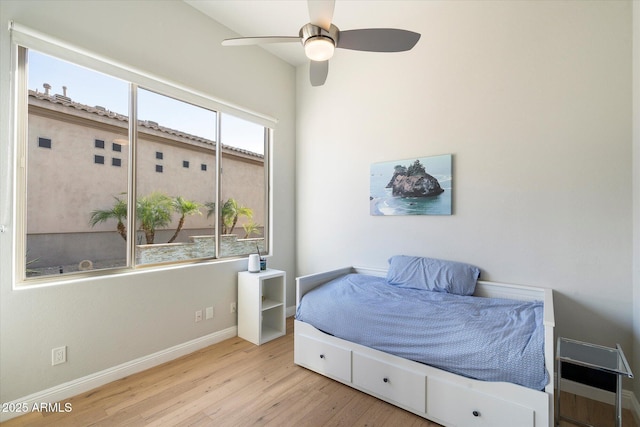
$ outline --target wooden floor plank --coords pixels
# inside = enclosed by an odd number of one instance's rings
[[[68,413],[32,413],[1,423],[2,427],[27,426],[33,427],[48,426],[82,427],[91,426],[244,426],[253,425],[274,427],[291,426],[368,426],[438,427],[438,425],[373,397],[293,364],[293,319],[289,317],[285,336],[260,346],[256,346],[237,337],[232,338],[153,368],[124,378],[61,402],[71,404],[73,409]],[[563,393],[561,406],[565,415],[603,427],[614,426],[614,407],[581,397]],[[630,412],[625,410],[623,416],[623,427],[637,427]],[[574,427],[571,423],[563,421],[561,427]]]
[[[562,391],[560,407],[562,415],[579,421],[599,427],[615,427],[615,406],[609,404],[592,400],[585,397],[563,392]],[[631,412],[627,409],[623,409],[622,421],[622,427],[638,427]],[[560,427],[573,427],[577,425],[567,420],[560,420]]]

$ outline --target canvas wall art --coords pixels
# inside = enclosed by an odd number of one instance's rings
[[[394,161],[372,163],[370,173],[370,213],[375,216],[396,215],[452,215],[452,154]]]

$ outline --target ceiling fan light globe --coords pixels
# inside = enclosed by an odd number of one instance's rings
[[[335,48],[334,42],[328,37],[319,36],[307,39],[304,46],[306,57],[313,61],[325,61],[329,59],[333,56]]]

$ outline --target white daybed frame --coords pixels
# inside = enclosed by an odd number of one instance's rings
[[[544,305],[545,350],[545,363],[551,379],[543,392],[510,383],[474,380],[423,364],[405,359],[326,334],[306,323],[294,320],[294,359],[295,363],[440,424],[447,426],[534,427],[551,427],[554,422],[554,387],[553,378],[554,356],[554,318],[553,293],[550,289],[482,281],[478,281],[474,295],[481,297],[498,297],[525,301],[540,300]],[[296,278],[296,309],[305,293],[330,280],[349,273],[359,273],[385,277],[387,270],[357,267],[347,267],[335,270]]]

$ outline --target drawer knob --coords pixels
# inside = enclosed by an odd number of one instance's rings
[[[478,417],[480,416],[480,412],[475,410],[472,413],[474,417]]]
[[[383,380],[383,382],[388,383],[389,381],[390,380],[386,377],[384,377]]]
[[[320,358],[323,359],[325,358],[325,355],[324,354],[320,354]]]

